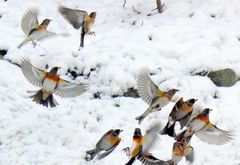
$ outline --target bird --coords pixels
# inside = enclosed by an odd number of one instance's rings
[[[92,12],[89,14],[88,15],[87,11],[75,9],[68,8],[61,5],[59,5],[58,10],[60,13],[65,19],[65,20],[73,26],[73,28],[77,29],[77,30],[81,28],[79,27],[82,27],[80,37],[80,43],[79,50],[84,47],[84,38],[86,34],[91,35],[95,34],[96,33],[90,30],[95,22],[96,16],[96,12]]]
[[[137,88],[139,96],[141,97],[143,101],[149,105],[149,106],[145,112],[141,115],[135,118],[137,121],[138,119],[138,124],[141,124],[145,117],[149,115],[150,113],[158,111],[169,103],[172,99],[172,98],[178,90],[176,89],[171,89],[165,92],[166,91],[161,91],[156,84],[154,84],[152,80],[150,78],[148,69],[144,68],[142,68],[139,72],[138,76],[137,77]]]
[[[129,161],[124,165],[132,165],[135,161],[136,159],[140,159],[145,157],[143,156],[147,156],[152,155],[148,152],[157,141],[158,137],[158,130],[159,132],[161,125],[158,123],[154,123],[156,124],[152,124],[148,130],[146,132],[144,136],[142,135],[141,130],[140,128],[135,128],[133,136],[133,141],[130,149],[129,147],[128,147],[123,150],[127,153],[127,156],[129,156]],[[145,160],[147,159],[143,159]]]
[[[23,32],[24,32],[26,36],[24,40],[20,43],[18,47],[19,49],[24,45],[31,41],[34,47],[36,46],[36,41],[52,36],[56,34],[56,33],[48,31],[47,28],[49,24],[52,20],[47,18],[43,20],[41,24],[38,23],[38,15],[39,13],[37,8],[29,8],[24,14],[21,21],[21,28]]]
[[[95,148],[86,152],[86,160],[89,161],[93,159],[98,153],[98,159],[101,159],[109,155],[119,144],[121,140],[120,136],[119,138],[120,133],[124,130],[116,129],[111,129],[100,138],[100,139],[96,144]],[[100,154],[99,154],[102,150],[104,152]]]
[[[76,84],[70,82],[61,78],[57,75],[57,73],[60,68],[61,67],[54,67],[48,72],[37,68],[32,65],[28,59],[24,58],[21,63],[21,67],[23,74],[28,81],[34,85],[41,88],[40,90],[36,91],[37,92],[33,91],[30,93],[35,93],[29,98],[32,98],[34,102],[35,102],[44,106],[47,107],[50,105],[51,108],[55,107],[58,105],[57,101],[53,98],[53,93],[61,97],[69,98],[70,97],[75,97],[81,94],[86,91],[88,87],[87,85],[82,83]]]
[[[193,147],[189,145],[188,144],[184,138],[183,140],[175,142],[174,141],[172,152],[172,162],[173,160],[175,164],[178,164],[185,156],[186,160],[192,163],[194,158],[194,156]]]
[[[200,113],[194,117],[188,122],[187,127],[189,127],[200,140],[209,144],[213,144],[218,145],[224,144],[233,139],[233,135],[232,132],[223,130],[218,128],[218,127],[211,123],[209,119],[209,115],[212,110],[213,109],[206,108],[204,109],[203,109],[201,113]],[[182,136],[186,136],[185,134]]]
[[[169,113],[168,121],[166,125],[161,132],[161,134],[167,134],[171,137],[174,137],[176,134],[174,128],[177,121],[180,123],[181,129],[187,124],[190,119],[191,116],[193,111],[193,104],[198,100],[193,98],[192,98],[184,102],[183,98],[180,98],[176,104],[174,106],[170,114]]]

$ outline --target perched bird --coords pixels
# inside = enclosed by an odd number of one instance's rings
[[[132,165],[136,159],[140,159],[147,160],[147,157],[150,156],[149,151],[154,144],[156,143],[158,136],[158,132],[160,129],[160,124],[154,124],[147,130],[145,135],[143,136],[140,128],[136,128],[134,131],[133,138],[133,140],[131,148],[125,148],[124,150],[127,154],[128,157],[129,155],[129,161],[124,165]],[[159,162],[161,161],[160,159]]]
[[[168,122],[161,132],[161,134],[167,134],[172,137],[173,137],[176,135],[174,130],[175,124],[178,121],[180,123],[181,129],[187,124],[192,114],[193,110],[193,104],[198,100],[193,98],[192,98],[184,102],[183,98],[180,98],[179,100],[174,106],[168,118]]]
[[[193,161],[194,156],[193,147],[189,146],[185,139],[182,140],[178,142],[176,142],[173,144],[172,155],[172,162],[173,160],[175,164],[178,164],[185,156],[186,160],[192,163]]]
[[[222,130],[217,127],[210,122],[209,119],[209,114],[211,110],[212,109],[206,108],[201,113],[197,115],[191,120],[189,122],[187,125],[188,127],[192,129],[192,130],[199,139],[206,143],[219,145],[223,144],[231,140],[233,135],[232,134],[231,132]]]
[[[172,98],[178,90],[176,89],[171,89],[166,92],[161,91],[153,82],[150,78],[149,75],[149,73],[147,69],[143,68],[144,69],[141,69],[137,78],[137,84],[138,92],[141,98],[149,105],[150,105],[146,111],[141,115],[135,118],[138,122],[140,124],[146,116],[153,112],[158,111],[169,103],[172,99]]]
[[[40,25],[38,22],[38,10],[35,8],[31,8],[27,10],[23,16],[21,22],[21,26],[22,30],[26,35],[26,37],[21,43],[18,47],[19,48],[26,44],[30,41],[33,43],[34,47],[36,46],[36,41],[55,35],[56,33],[48,31],[47,28],[49,24],[52,21],[49,19],[44,19]]]
[[[90,35],[95,34],[94,32],[90,31],[95,21],[96,16],[96,12],[91,12],[88,16],[88,13],[87,12],[82,10],[72,9],[63,6],[59,6],[58,9],[60,13],[66,20],[68,22],[76,29],[80,29],[80,27],[82,27],[81,32],[80,38],[80,42],[79,51],[81,47],[84,47],[84,40],[85,34],[89,34]]]
[[[81,94],[87,90],[87,85],[81,83],[79,84],[74,84],[65,80],[61,79],[57,74],[57,73],[60,68],[61,67],[54,67],[48,72],[44,71],[33,66],[27,59],[23,59],[21,65],[22,71],[26,79],[31,83],[36,86],[42,88],[33,95],[29,97],[33,99],[33,101],[44,106],[48,107],[49,104],[51,106],[49,107],[54,107],[59,104],[54,100],[53,93],[61,97],[73,97],[77,96]]]
[[[92,160],[98,153],[98,159],[101,159],[107,156],[117,147],[121,140],[120,136],[119,138],[120,133],[124,130],[116,129],[111,129],[101,137],[101,138],[97,143],[94,149],[90,150],[86,152],[86,160],[88,161]],[[99,154],[102,150],[104,152],[100,154]]]

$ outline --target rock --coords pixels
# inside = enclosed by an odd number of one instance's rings
[[[138,98],[139,97],[137,89],[132,88],[128,88],[126,92],[123,93],[123,96],[127,97],[131,97]]]
[[[229,68],[224,69],[215,71],[210,71],[207,75],[213,82],[216,85],[222,87],[229,87],[234,85],[239,79],[240,78],[236,75],[235,71]]]
[[[0,57],[1,59],[7,54],[8,50],[6,49],[0,49]]]

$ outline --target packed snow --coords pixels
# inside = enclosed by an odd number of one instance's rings
[[[155,0],[127,0],[126,6],[122,8],[123,0],[50,0],[46,1],[38,0],[0,0],[0,48],[8,49],[8,53],[0,63],[0,96],[1,104],[0,127],[0,165],[7,165],[86,165],[114,165],[125,164],[129,159],[121,149],[131,145],[132,135],[135,128],[140,127],[144,132],[152,122],[159,121],[165,126],[169,114],[175,102],[181,97],[185,99],[197,98],[196,107],[213,109],[210,115],[210,120],[221,129],[233,131],[235,135],[233,140],[226,144],[220,146],[210,145],[200,141],[195,135],[192,139],[191,144],[194,148],[195,156],[194,165],[240,165],[240,130],[239,126],[240,85],[239,81],[232,87],[216,87],[208,77],[194,76],[190,73],[195,73],[205,70],[214,70],[230,67],[240,76],[240,0],[213,0],[209,1],[197,0],[164,0],[163,13],[159,14],[151,9],[156,8]],[[47,70],[54,66],[61,66],[59,73],[61,77],[75,83],[82,82],[89,84],[89,90],[80,96],[73,98],[56,98],[60,105],[54,109],[46,108],[31,101],[27,92],[38,88],[30,84],[24,77],[20,68],[6,61],[10,60],[19,63],[23,57],[30,59],[34,66]],[[140,126],[134,118],[143,113],[148,106],[141,98],[120,97],[112,98],[112,95],[120,95],[132,87],[136,88],[136,77],[141,67],[147,67],[151,72],[151,78],[163,90],[175,88],[180,90],[174,97],[172,102],[160,111],[149,115]],[[17,50],[18,45],[25,37],[20,27],[21,17],[29,7],[38,7],[40,12],[39,18],[40,22],[45,18],[53,19],[48,29],[60,35],[39,42],[35,48],[30,43]],[[92,29],[97,35],[85,37],[85,47],[78,52],[80,31],[75,29],[58,13],[57,8],[59,4],[73,8],[97,12],[96,21]],[[116,149],[106,158],[89,162],[85,161],[85,152],[93,148],[102,135],[112,128],[119,128],[124,130],[121,134],[122,141]],[[152,150],[153,155],[163,160],[171,160],[171,154],[173,139],[165,135],[161,135],[157,144]],[[68,73],[68,69],[74,70],[79,76],[75,79]],[[95,99],[92,94],[100,92],[100,99]],[[187,164],[184,158],[180,164]],[[134,12],[132,6],[141,13]],[[137,160],[135,164],[142,164]],[[152,16],[146,16],[151,12]]]

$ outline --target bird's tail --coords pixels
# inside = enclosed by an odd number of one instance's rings
[[[137,157],[133,157],[124,165],[132,165],[134,162],[136,158]]]
[[[169,135],[171,137],[175,137],[176,135],[174,128],[175,126],[175,121],[174,123],[170,123],[169,120],[165,127],[161,130],[160,134],[164,135],[165,134]]]
[[[95,149],[93,149],[86,152],[87,153],[86,160],[89,161],[93,159],[94,159],[94,158],[97,154],[97,150]]]
[[[145,117],[145,116],[142,115],[137,117],[134,119],[138,120],[138,124],[140,125]]]
[[[17,46],[19,47],[16,47],[20,49],[21,47],[29,42],[28,38],[26,38]]]
[[[32,98],[33,101],[46,107],[48,107],[50,105],[51,108],[56,107],[58,104],[56,100],[54,98],[52,94],[48,94],[48,96],[44,96],[44,92],[41,90],[38,91],[34,94],[29,97]]]

